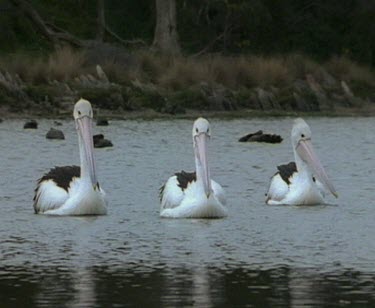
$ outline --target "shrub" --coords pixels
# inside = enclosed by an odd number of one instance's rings
[[[375,86],[375,74],[368,68],[360,65],[352,61],[346,57],[334,57],[326,64],[328,71],[338,79],[347,81],[348,82],[361,82],[368,85]]]
[[[64,48],[57,50],[50,55],[48,59],[47,65],[48,79],[53,80],[66,81],[74,77],[80,75],[84,61],[84,53],[77,51],[67,47]]]

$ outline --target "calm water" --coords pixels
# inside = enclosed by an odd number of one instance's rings
[[[276,165],[293,159],[289,136],[293,119],[287,119],[211,120],[212,134],[209,157],[212,177],[224,186],[227,193],[229,218],[217,220],[168,220],[159,218],[158,189],[171,174],[182,169],[194,170],[191,139],[192,121],[113,121],[109,127],[95,127],[95,133],[100,132],[113,141],[114,148],[95,149],[101,185],[107,192],[109,203],[109,215],[101,217],[72,217],[56,218],[33,214],[32,203],[33,191],[37,178],[54,165],[78,164],[77,136],[72,121],[62,122],[66,141],[49,141],[44,138],[53,121],[41,121],[38,130],[22,130],[23,121],[5,121],[0,124],[1,155],[0,198],[2,212],[0,216],[0,307],[120,307],[124,306],[151,307],[226,307],[375,306],[375,300],[375,132],[375,118],[306,118],[312,129],[315,149],[339,192],[339,199],[327,198],[328,205],[299,207],[295,206],[264,206],[264,196],[270,176],[275,172]],[[258,130],[280,133],[285,139],[281,145],[245,144],[236,142],[241,135]]]

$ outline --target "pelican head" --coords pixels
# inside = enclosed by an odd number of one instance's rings
[[[93,118],[93,113],[92,108],[90,102],[86,100],[81,98],[75,105],[73,115],[75,120],[85,117]]]
[[[92,131],[93,111],[90,102],[81,98],[75,105],[73,115],[75,120],[76,128],[78,132],[79,140],[79,144],[81,156],[81,177],[88,176],[94,188],[98,186],[98,181],[97,181],[95,164],[93,152],[93,136]]]
[[[207,142],[210,138],[211,135],[209,122],[203,118],[198,118],[194,123],[192,133],[196,160],[197,170],[197,181],[201,177],[203,184],[205,193],[208,199],[212,191],[210,175],[209,172],[207,154]]]
[[[309,140],[311,141],[311,132],[310,128],[306,122],[301,118],[299,118],[294,121],[294,124],[292,130],[291,137],[294,149],[295,148],[296,149],[300,141]]]
[[[314,176],[337,198],[338,196],[336,191],[333,185],[329,179],[326,173],[324,168],[314,150],[311,140],[311,132],[310,128],[304,120],[299,118],[294,121],[291,136],[292,142],[294,150],[296,154],[308,167]]]

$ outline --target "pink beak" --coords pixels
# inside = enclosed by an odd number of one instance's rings
[[[322,183],[337,199],[338,195],[332,183],[329,179],[326,173],[324,168],[321,163],[314,151],[311,141],[309,139],[303,140],[298,143],[296,150],[299,155],[303,161],[307,163],[307,164],[312,170],[312,172],[321,183]]]
[[[195,136],[196,146],[196,152],[198,160],[202,167],[203,176],[203,182],[205,193],[207,197],[208,198],[212,192],[210,176],[208,165],[207,152],[207,143],[208,135],[204,133],[200,133],[199,135]]]
[[[92,182],[93,186],[96,186],[98,182],[97,180],[95,162],[93,153],[92,120],[90,117],[83,117],[77,120],[77,128],[84,146],[85,156],[86,161],[89,168],[88,169],[89,175]]]

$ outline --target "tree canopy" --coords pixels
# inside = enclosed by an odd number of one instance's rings
[[[303,53],[323,61],[333,55],[345,55],[353,60],[375,66],[375,24],[373,20],[375,15],[375,1],[369,0],[286,0],[282,1],[264,0],[176,0],[177,20],[177,30],[182,52],[189,55],[205,52],[213,52],[227,54],[251,53],[264,55],[294,53]],[[156,19],[156,7],[155,0],[132,1],[104,0],[105,22],[109,29],[125,40],[141,39],[150,47],[154,38]],[[30,0],[29,2],[45,21],[81,39],[97,39],[97,2],[88,0]],[[12,0],[0,0],[0,25],[2,29],[0,36],[1,52],[13,52],[20,49],[41,51],[50,49],[51,45],[31,24],[14,4]],[[114,37],[106,36],[106,41],[116,41]]]

